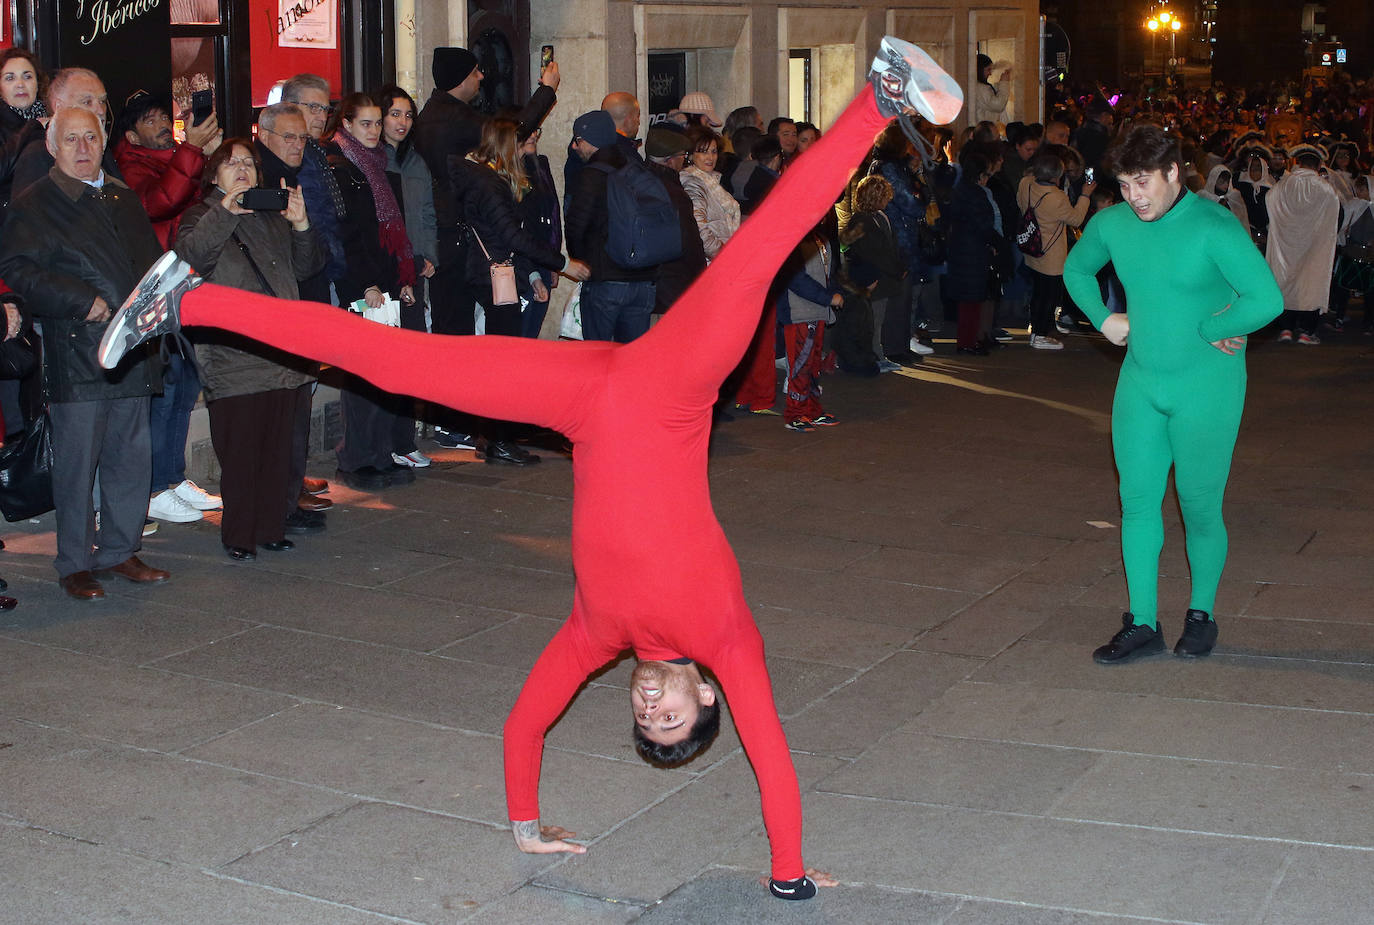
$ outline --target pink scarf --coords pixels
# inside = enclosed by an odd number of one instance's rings
[[[399,281],[402,286],[414,285],[417,278],[412,246],[407,235],[403,217],[386,173],[386,152],[380,143],[375,149],[366,147],[341,126],[334,138],[344,156],[361,170],[371,190],[379,229],[379,242],[384,251],[396,259]]]

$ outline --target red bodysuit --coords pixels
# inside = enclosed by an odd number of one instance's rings
[[[360,375],[381,388],[490,418],[528,422],[558,430],[575,445],[572,550],[577,585],[571,615],[537,661],[505,725],[505,771],[509,817],[514,820],[538,819],[538,787],[544,735],[588,676],[629,647],[640,659],[690,658],[711,670],[722,686],[741,740],[757,776],[775,880],[802,878],[800,792],[766,671],[762,641],[743,596],[738,565],[712,509],[707,476],[707,454],[713,404],[719,387],[750,343],[769,286],[785,258],[831,207],[886,120],[866,87],[829,132],[786,172],[766,200],[656,327],[632,343],[542,341],[498,336],[454,337],[386,328],[316,303],[287,302],[207,283],[183,296],[182,324],[220,327]]]

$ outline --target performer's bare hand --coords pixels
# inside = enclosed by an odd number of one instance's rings
[[[584,855],[588,849],[584,846],[566,840],[577,834],[558,826],[540,826],[538,819],[526,821],[512,821],[512,832],[518,848],[524,853],[541,854],[564,852]]]
[[[1127,342],[1129,331],[1129,322],[1126,313],[1111,313],[1101,326],[1101,332],[1111,343],[1117,346],[1124,346]]]
[[[1234,355],[1246,345],[1248,338],[1244,335],[1241,336],[1225,338],[1210,344],[1225,354],[1230,355]]]

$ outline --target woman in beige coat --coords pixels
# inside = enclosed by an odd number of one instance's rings
[[[694,125],[687,132],[690,146],[689,164],[680,174],[681,183],[693,204],[695,217],[707,260],[713,260],[740,225],[741,215],[739,204],[729,192],[722,187],[719,174],[714,169],[720,152],[721,137],[705,125]]]
[[[1030,305],[1031,334],[1030,343],[1034,349],[1062,350],[1062,343],[1055,337],[1054,310],[1065,298],[1063,273],[1068,251],[1068,226],[1080,227],[1085,221],[1096,184],[1091,181],[1085,184],[1075,206],[1058,186],[1065,168],[1058,153],[1047,151],[1036,154],[1017,190],[1018,213],[1023,215],[1028,208],[1033,209],[1040,234],[1042,256],[1025,255],[1025,265],[1031,274],[1033,287]]]

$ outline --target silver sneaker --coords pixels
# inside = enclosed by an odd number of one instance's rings
[[[928,122],[941,125],[953,122],[963,108],[964,94],[958,83],[918,46],[892,36],[885,36],[871,65],[869,75],[880,112],[889,117],[909,114],[913,110]]]
[[[180,329],[179,304],[182,295],[200,285],[204,280],[173,251],[168,251],[153,264],[109,322],[98,350],[98,359],[102,368],[113,369],[130,350],[154,337]]]

